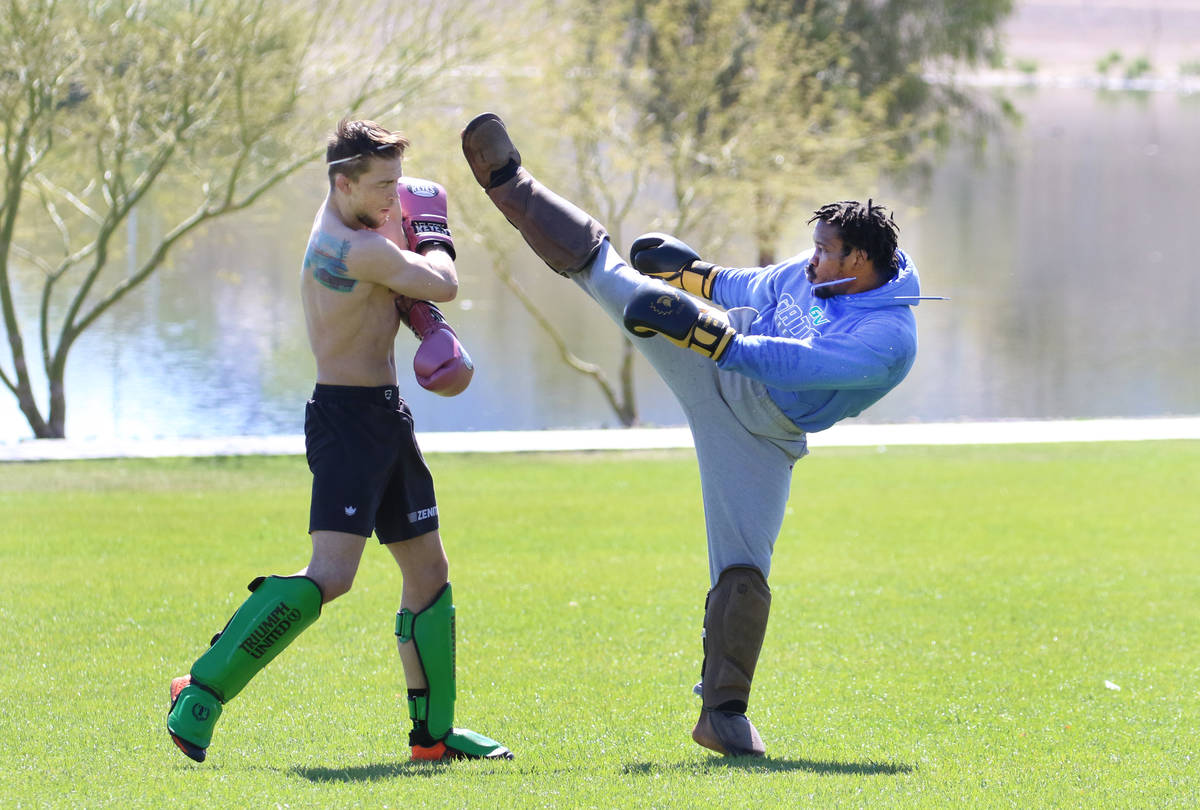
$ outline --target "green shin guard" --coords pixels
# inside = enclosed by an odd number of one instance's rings
[[[451,585],[447,583],[432,603],[417,614],[405,608],[397,613],[395,631],[400,643],[412,642],[426,678],[427,689],[409,690],[409,712],[414,724],[411,745],[431,745],[445,738],[452,728],[456,695],[455,656],[455,613]]]
[[[222,704],[236,696],[253,677],[319,617],[322,603],[322,593],[314,581],[304,576],[256,578],[250,585],[251,596],[239,607],[222,632],[213,639],[212,646],[192,666],[189,683],[176,694],[168,718],[168,729],[174,738],[199,750],[200,758],[210,742],[214,726],[221,713]],[[195,760],[198,756],[180,745]]]
[[[400,643],[412,642],[427,684],[426,689],[408,689],[408,707],[413,726],[409,739],[414,759],[437,760],[447,758],[512,758],[511,752],[499,743],[473,731],[453,728],[456,693],[455,611],[451,587],[448,582],[430,605],[417,613],[405,608],[397,613],[395,633]]]
[[[250,586],[252,594],[235,613],[213,644],[193,665],[191,672],[193,682],[204,685],[223,702],[227,702],[237,695],[253,677],[320,616],[322,597],[320,589],[314,581],[304,576],[280,577],[257,578]]]

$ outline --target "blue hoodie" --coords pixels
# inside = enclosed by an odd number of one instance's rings
[[[917,348],[916,321],[911,309],[920,293],[916,264],[898,249],[899,271],[895,278],[878,288],[858,294],[816,298],[805,272],[812,250],[767,268],[727,269],[716,275],[712,299],[723,308],[750,307],[758,312],[747,334],[737,334],[717,365],[763,383],[773,401],[800,428],[809,432],[824,430],[845,417],[854,417],[881,398],[905,377],[913,364]]]

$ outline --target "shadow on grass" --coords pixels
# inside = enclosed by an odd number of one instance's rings
[[[298,767],[290,769],[291,773],[312,782],[339,782],[348,783],[369,782],[400,777],[433,777],[444,771],[444,766],[425,762],[418,763],[407,761],[400,761],[338,768],[322,767]]]
[[[665,769],[680,771],[705,771],[717,769],[733,769],[772,772],[805,771],[822,775],[894,775],[911,773],[916,769],[908,764],[872,761],[860,762],[821,761],[806,759],[775,759],[768,757],[760,758],[748,757],[719,758],[714,757],[699,763],[678,763],[666,766],[660,763],[646,762],[629,763],[624,766],[624,772],[635,775],[661,772]]]
[[[884,762],[848,762],[744,757],[724,758],[713,757],[699,762],[680,762],[668,764],[659,762],[632,762],[621,767],[624,773],[634,775],[646,775],[668,771],[700,773],[723,769],[769,772],[805,771],[821,775],[895,775],[912,773],[916,768],[907,764]],[[292,774],[312,782],[362,783],[402,777],[418,777],[429,778],[443,774],[452,763],[437,763],[397,761],[337,768],[329,767],[298,767],[289,769]],[[538,772],[545,773],[545,769],[537,768]]]

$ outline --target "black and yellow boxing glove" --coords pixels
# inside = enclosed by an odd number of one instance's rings
[[[625,327],[635,336],[646,338],[661,335],[677,345],[688,348],[714,360],[719,360],[730,344],[736,331],[730,324],[724,312],[701,305],[687,294],[663,285],[648,283],[635,292],[624,308],[623,317]]]
[[[717,275],[723,268],[700,260],[699,255],[689,246],[675,237],[660,233],[647,233],[635,239],[630,249],[630,261],[633,267],[644,275],[658,278],[689,293],[711,300],[713,284]]]

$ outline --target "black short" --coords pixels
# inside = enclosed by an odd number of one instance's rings
[[[439,523],[432,476],[416,443],[411,412],[395,386],[369,387],[334,386],[318,384],[305,408],[306,455],[313,478],[309,531],[329,530],[369,537],[374,530],[382,544],[401,541],[438,529]]]

